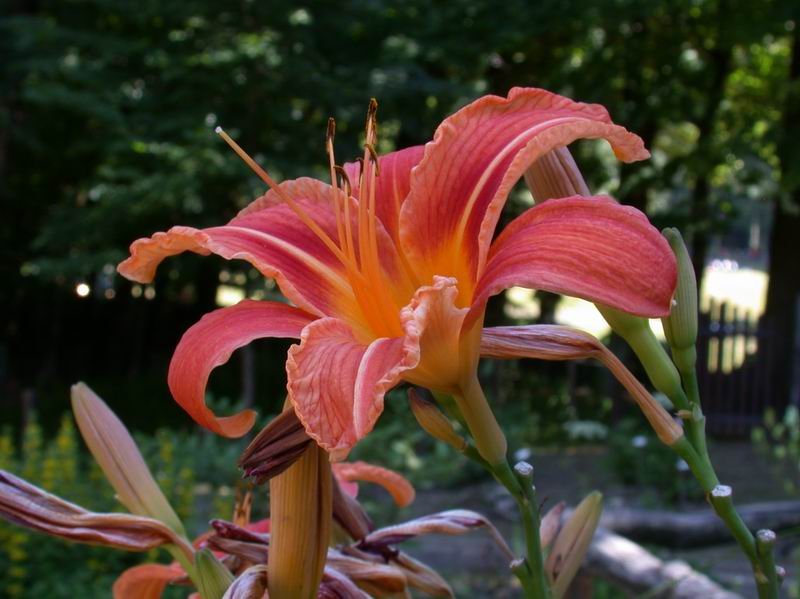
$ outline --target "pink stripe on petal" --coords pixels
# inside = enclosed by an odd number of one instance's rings
[[[485,271],[478,283],[469,319],[479,315],[489,297],[509,287],[520,286],[551,291],[602,303],[633,314],[654,317],[668,315],[676,281],[676,263],[668,243],[640,211],[617,203],[606,197],[575,197],[547,201],[526,211],[508,226],[492,245]]]
[[[486,96],[462,109],[444,121],[437,130],[433,141],[426,146],[424,158],[412,175],[410,192],[401,212],[400,237],[423,282],[436,274],[459,277],[461,286],[465,288],[465,272],[475,276],[481,272],[500,212],[511,189],[530,164],[555,147],[566,145],[579,138],[606,138],[619,158],[628,162],[649,157],[639,137],[612,123],[603,106],[579,103],[540,89],[514,88],[507,97]]]
[[[185,333],[177,346],[169,367],[168,383],[174,398],[198,423],[212,431],[227,437],[238,437],[246,433],[252,426],[255,416],[253,410],[246,410],[229,417],[217,417],[205,404],[205,391],[210,373],[214,368],[227,362],[232,352],[256,339],[268,337],[297,338],[305,327],[314,320],[314,316],[296,308],[276,302],[244,300],[238,304],[214,311],[206,315]]]

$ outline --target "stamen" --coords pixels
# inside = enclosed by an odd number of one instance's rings
[[[335,171],[335,162],[333,141],[335,136],[335,121],[331,116],[328,121],[328,125],[326,133],[326,150],[328,155],[332,190],[332,201],[336,219],[337,231],[339,246],[343,249],[345,254],[349,256],[350,252],[347,248],[346,241],[343,228],[341,212],[339,204],[340,197],[338,182]]]
[[[311,230],[331,251],[343,264],[347,265],[347,259],[341,250],[317,223],[311,219],[308,215],[291,197],[286,194],[272,178],[218,125],[215,130],[248,166],[282,199]]]

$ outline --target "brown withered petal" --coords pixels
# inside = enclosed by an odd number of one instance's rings
[[[256,483],[261,484],[284,471],[301,456],[311,441],[293,409],[288,408],[275,418],[257,435],[240,456],[239,465],[244,470],[244,476],[254,478]]]
[[[562,146],[550,151],[534,162],[524,174],[524,178],[534,198],[535,203],[540,203],[549,199],[567,197],[577,195],[590,196],[591,194],[569,150]]]
[[[331,567],[325,567],[323,574],[323,579],[317,594],[317,599],[370,599],[370,596],[353,583],[349,578]]]
[[[371,595],[378,596],[392,595],[403,592],[408,586],[406,577],[401,570],[391,565],[362,560],[342,553],[332,548],[328,550],[327,565],[345,576]]]
[[[498,546],[509,559],[513,559],[514,555],[503,538],[494,526],[484,515],[468,510],[451,510],[421,517],[407,522],[378,529],[366,536],[358,546],[367,549],[381,549],[407,540],[420,535],[435,534],[461,535],[480,528],[485,528]]]
[[[232,539],[264,544],[268,544],[270,536],[268,533],[260,533],[254,532],[230,522],[218,519],[213,519],[210,523],[216,534],[221,537],[228,539]]]
[[[269,553],[268,544],[255,543],[241,540],[227,539],[214,534],[206,542],[206,546],[212,550],[221,552],[241,559],[247,562],[259,564],[266,563]]]
[[[661,441],[670,447],[683,436],[683,430],[613,353],[591,334],[571,327],[555,325],[531,325],[527,326],[495,327],[484,328],[481,339],[481,355],[485,357],[502,358],[530,358],[548,360],[563,360],[593,358],[603,363],[626,389],[635,401]]]
[[[452,598],[455,596],[449,584],[435,571],[425,564],[416,560],[404,553],[399,552],[390,560],[397,565],[405,575],[408,582],[408,586],[418,590],[432,597],[439,597]]]
[[[233,581],[221,599],[262,599],[267,587],[267,566],[262,564],[253,566],[247,569]]]
[[[557,504],[549,510],[541,520],[540,531],[540,541],[542,549],[547,549],[556,537],[561,527],[561,516],[567,504],[563,501]]]
[[[192,548],[171,529],[161,522],[147,517],[124,514],[108,514],[91,512],[51,494],[5,471],[0,469],[0,516],[16,524],[54,536],[77,542],[103,545],[131,551],[146,551],[167,544],[173,544],[181,548],[191,560]]]
[[[357,540],[363,539],[368,533],[374,529],[373,523],[359,502],[344,491],[335,476],[332,481],[333,486],[332,490],[333,494],[332,498],[333,504],[332,510],[334,521],[338,523],[351,538]]]

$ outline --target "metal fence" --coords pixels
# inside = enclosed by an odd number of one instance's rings
[[[770,337],[775,333],[774,329],[759,321],[754,314],[731,304],[712,301],[707,312],[700,314],[698,342],[698,361],[697,366],[700,391],[709,432],[719,435],[738,435],[747,434],[753,426],[759,424],[766,408],[774,408],[778,414],[782,414],[788,399],[779,397],[772,390],[775,364],[771,349]]]

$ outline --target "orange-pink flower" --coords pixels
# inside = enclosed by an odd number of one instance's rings
[[[227,360],[233,350],[261,337],[300,338],[290,349],[286,365],[289,397],[308,434],[339,460],[371,430],[383,409],[384,393],[403,380],[455,396],[470,427],[481,425],[485,412],[468,400],[475,392],[484,309],[489,297],[517,284],[584,298],[639,315],[657,317],[668,314],[677,275],[670,247],[642,213],[606,198],[574,197],[547,201],[526,211],[495,238],[496,225],[510,190],[532,163],[551,150],[581,138],[606,138],[619,158],[628,162],[649,157],[639,137],[612,123],[604,107],[576,102],[542,90],[517,88],[505,98],[487,95],[444,120],[430,143],[378,157],[373,153],[376,131],[373,109],[369,114],[364,162],[335,170],[331,140],[329,144],[332,186],[307,177],[278,184],[251,162],[271,188],[226,225],[201,230],[181,226],[132,243],[131,256],[118,267],[124,277],[149,283],[163,258],[186,251],[248,261],[266,276],[273,278],[291,304],[249,300],[208,314],[184,334],[170,365],[169,386],[176,401],[202,425],[225,436],[240,436],[252,427],[254,415],[250,410],[220,418],[205,406],[204,393],[210,371]]]

